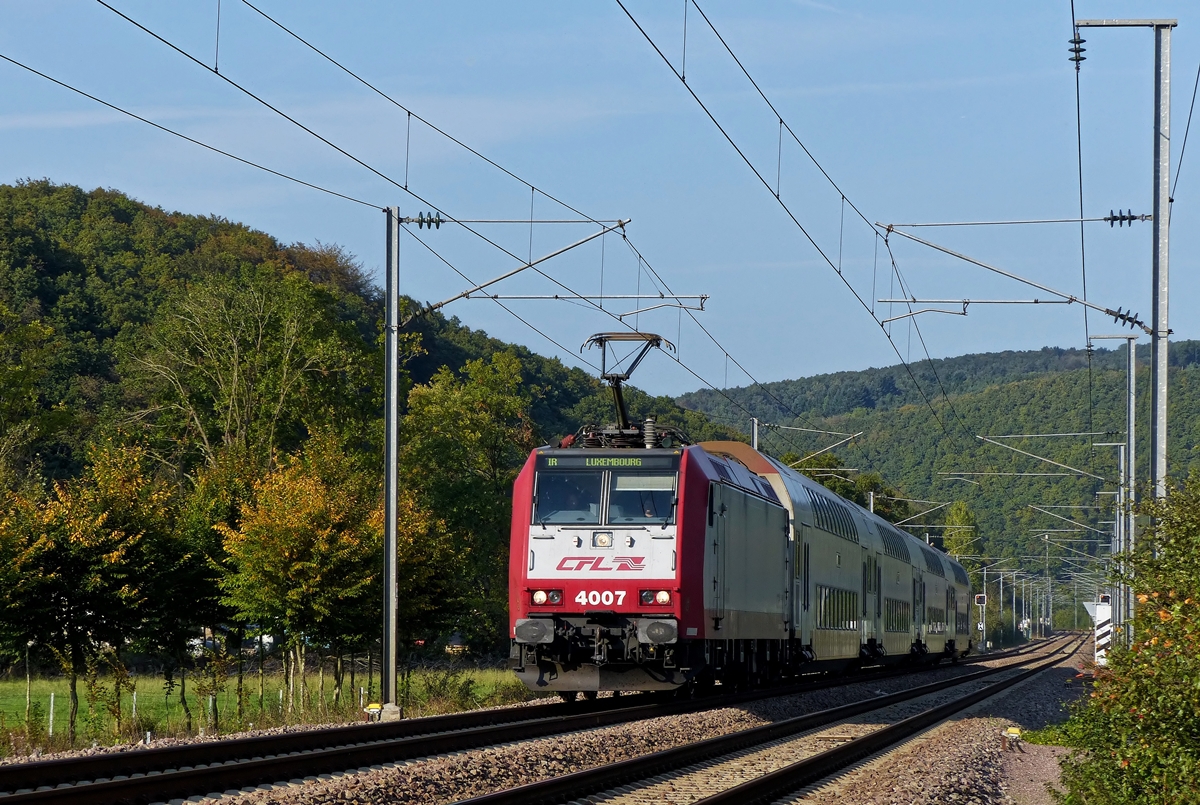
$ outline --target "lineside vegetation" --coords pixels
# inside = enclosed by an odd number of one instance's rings
[[[1062,761],[1062,789],[1056,799],[1065,805],[1130,805],[1197,802],[1196,780],[1200,777],[1200,473],[1194,473],[1180,487],[1171,490],[1165,500],[1146,502],[1142,512],[1153,519],[1153,526],[1141,532],[1130,560],[1137,605],[1130,648],[1117,636],[1106,667],[1096,669],[1095,684],[1090,696],[1080,701],[1056,737],[1076,750]]]

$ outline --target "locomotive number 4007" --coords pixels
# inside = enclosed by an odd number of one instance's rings
[[[627,594],[625,590],[611,591],[612,590],[598,591],[593,590],[591,591],[580,591],[574,599],[577,604],[594,606],[602,604],[608,606],[615,604],[619,606],[622,604]]]

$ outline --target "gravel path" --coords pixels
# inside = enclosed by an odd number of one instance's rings
[[[1021,751],[1001,751],[1000,735],[1012,725],[1028,731],[1066,720],[1065,704],[1083,694],[1086,689],[1075,677],[1082,658],[1090,649],[1086,646],[1080,652],[997,697],[981,703],[960,716],[913,739],[831,783],[801,793],[785,802],[824,805],[936,805],[951,803],[966,805],[1050,805],[1053,801],[1046,786],[1058,780],[1057,758],[1067,750],[1062,748],[1021,744]]]
[[[231,805],[253,805],[346,803],[403,805],[450,802],[598,766],[847,703],[979,670],[977,666],[946,666],[914,677],[859,682],[821,691],[764,700],[742,706],[647,720],[531,741],[364,769],[355,772],[295,780],[287,787],[247,792],[229,792],[220,800]]]

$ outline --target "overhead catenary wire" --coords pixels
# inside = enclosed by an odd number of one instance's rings
[[[1087,297],[1086,249],[1085,240],[1082,152],[1081,96],[1080,87],[1081,59],[1075,59],[1075,95],[1077,162],[1079,217],[1079,240],[1081,260],[1082,298],[1086,303]],[[1093,367],[1093,353],[1090,336],[1089,311],[1085,305],[1083,311],[1088,379],[1088,396],[1087,429],[1091,431],[1093,424],[1094,398]],[[1070,6],[1074,39],[1078,39],[1079,31],[1076,21],[1074,0],[1070,0]],[[1094,453],[1090,460],[1089,466],[1094,465]]]
[[[386,181],[409,195],[421,203],[432,207],[436,210],[438,206],[407,187],[403,185],[331,141],[276,107],[238,83],[212,70],[193,56],[127,15],[121,12],[103,0],[96,1],[131,24],[199,66],[211,72],[232,86],[286,120]],[[450,222],[461,223],[465,229],[476,237],[516,260],[523,262],[522,258],[471,227],[447,214],[446,220]],[[459,141],[455,140],[461,145],[500,169],[507,174],[530,187],[532,192],[543,192],[516,176]],[[533,266],[534,271],[546,279],[558,285],[574,296],[579,296],[577,292]],[[599,221],[558,199],[543,193],[543,195],[575,213],[598,223]],[[716,387],[686,365],[670,356],[682,367],[705,385],[717,391]],[[749,410],[723,392],[719,391],[723,396],[737,407],[750,414]],[[630,329],[635,329],[613,314],[593,304],[597,308]],[[549,337],[516,315],[516,317],[544,337]]]
[[[201,61],[165,38],[117,9],[104,0],[95,1],[158,41],[186,58],[203,69],[216,76],[244,94],[388,183],[407,194],[419,202],[441,212],[440,207],[304,124],[227,76],[217,73]],[[446,215],[446,220],[455,223],[460,223],[466,231],[516,260],[525,263],[518,255],[472,227],[459,221],[454,216]],[[534,271],[544,277],[550,277],[536,267],[532,267]],[[576,210],[571,210],[579,215],[584,214]]]
[[[1,53],[0,58],[41,78],[119,113],[195,145],[245,165],[297,184],[349,201],[376,209],[380,209],[381,205],[330,189],[274,169],[224,150],[179,132],[89,93]]]
[[[1024,225],[1081,223],[1098,222],[1111,222],[1115,219],[1113,215],[1104,217],[1040,219],[979,221],[931,222],[890,223],[886,226],[893,228],[946,227],[999,226]]]
[[[736,407],[745,412],[749,416],[753,415],[743,404],[734,399],[668,351],[663,353],[701,383],[719,394]],[[598,303],[594,302],[555,278],[546,277],[552,282],[558,285],[570,294],[594,309],[599,310],[630,330],[636,332],[635,328],[613,313],[600,307]],[[406,227],[407,232],[439,260],[461,277],[469,282],[474,282],[448,260]],[[496,299],[494,301],[528,326],[564,351],[570,352],[564,346],[533,326]],[[585,362],[598,372],[600,368],[586,361]],[[799,450],[803,448],[793,444]]]
[[[556,197],[551,196],[413,112],[253,5],[243,0],[245,4],[281,29],[366,86],[430,128],[514,179],[529,187],[532,193],[539,193],[572,212],[598,224],[598,220]],[[405,184],[401,184],[298,121],[231,79],[212,71],[232,86],[391,184],[402,190],[420,202],[438,209],[436,206],[407,187],[407,168]],[[208,67],[177,46],[102,0],[96,1],[151,36],[205,69]],[[451,222],[463,224],[466,230],[518,261],[522,259],[507,249],[451,216],[446,217]],[[568,290],[565,286],[535,267],[536,273]],[[711,388],[716,388],[687,367],[683,367]]]
[[[927,357],[927,362],[946,403],[955,419],[965,436],[969,439],[970,432],[954,406],[931,357],[922,333],[914,315],[910,317],[910,323],[917,333],[918,338]],[[898,267],[887,237],[883,237],[884,242],[888,252],[889,258],[897,279],[901,285],[901,289],[908,295],[912,294]],[[912,305],[905,303],[911,314]]]
[[[571,350],[522,317],[497,298],[484,296],[479,298],[489,298],[523,324],[564,352],[571,353]],[[408,227],[403,227],[403,231],[419,243],[437,259],[466,281],[473,284],[477,283],[458,268],[416,234]],[[600,368],[590,361],[581,357],[580,360],[599,373]]]
[[[752,384],[759,389],[783,409],[791,413],[794,418],[811,426],[814,425],[771,391],[768,387],[758,380],[734,357],[729,352],[698,318],[689,310],[688,315],[696,325],[724,355],[727,363],[731,360],[737,368],[750,379]],[[668,296],[675,296],[673,291],[665,280],[642,254],[627,236],[622,238],[625,244],[649,273],[653,282],[661,283],[663,289],[667,291]],[[726,365],[725,378],[725,387],[728,387],[728,371]]]
[[[775,198],[785,213],[826,263],[835,271],[845,286],[881,329],[923,400],[941,429],[949,435],[948,430],[914,373],[885,327],[873,313],[871,307],[837,267],[828,254],[824,251],[782,198]],[[681,76],[654,40],[631,13],[621,0],[616,0],[617,4],[693,98],[716,128],[750,169],[762,185],[775,197],[774,191],[771,185],[691,86]],[[704,13],[693,0],[693,4],[771,109],[782,119],[765,95]],[[798,137],[784,121],[790,135],[801,147],[825,177],[841,196],[846,196]],[[847,203],[864,222],[871,226],[870,220],[847,198]]]
[[[1189,111],[1179,157],[1175,170],[1175,176],[1169,196],[1170,211],[1168,213],[1168,225],[1169,225],[1173,209],[1174,197],[1179,180],[1189,132],[1197,94],[1197,90],[1200,89],[1200,65],[1198,65],[1196,78],[1194,84],[1193,93],[1189,107]]]
[[[462,148],[504,174],[564,208],[587,219],[593,223],[603,223],[570,204],[540,188],[535,188],[533,184],[421,116],[303,37],[247,0],[242,0],[243,3],[279,29],[382,98],[406,113],[410,120],[414,118],[442,137]]]

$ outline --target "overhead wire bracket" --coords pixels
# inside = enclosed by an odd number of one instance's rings
[[[877,223],[876,226],[885,231],[887,235],[894,233],[913,241],[956,258],[1059,297],[1069,303],[1078,303],[1085,307],[1113,317],[1116,322],[1140,328],[1149,335],[1154,333],[1135,313],[1119,308],[1115,310],[1097,305],[1072,294],[1065,293],[999,268],[963,254],[902,231],[893,226]]]

